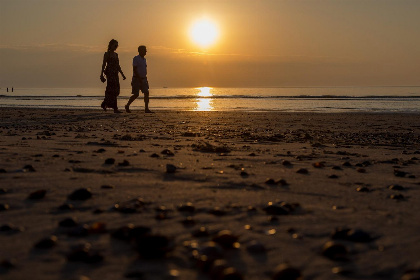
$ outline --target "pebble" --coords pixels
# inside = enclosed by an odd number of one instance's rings
[[[65,203],[61,205],[58,207],[58,210],[64,210],[62,211],[67,210],[74,210],[74,206],[73,205],[68,203]]]
[[[31,165],[25,165],[22,169],[23,172],[36,172],[35,168]]]
[[[276,185],[276,181],[274,179],[270,178],[268,178],[265,182],[265,184],[272,185]]]
[[[123,226],[113,231],[111,234],[112,237],[117,239],[129,242],[130,241],[136,237],[138,237],[149,234],[151,233],[151,229],[150,227],[140,226],[134,226],[133,224],[129,224],[125,226]]]
[[[116,187],[112,185],[103,185],[102,184],[101,189],[113,189]]]
[[[223,255],[223,250],[219,245],[214,242],[211,241],[204,244],[199,249],[192,252],[193,257],[196,259],[198,267],[202,269],[203,270],[209,270],[214,262],[219,259],[222,259]]]
[[[349,241],[363,243],[367,243],[373,241],[374,239],[369,233],[360,229],[355,229],[343,228],[339,227],[334,230],[331,236],[332,239],[346,240]]]
[[[30,194],[28,197],[28,199],[34,200],[38,200],[44,198],[47,192],[47,190],[43,189],[39,190],[38,190],[31,193]]]
[[[187,217],[183,220],[180,222],[186,227],[188,227],[196,225],[197,222],[191,217],[189,217],[191,216]]]
[[[41,240],[37,243],[36,243],[34,247],[38,249],[49,249],[55,247],[57,243],[57,237],[53,235],[51,237],[45,238]]]
[[[397,200],[403,200],[406,198],[401,194],[393,194],[389,196],[389,198]]]
[[[263,254],[267,251],[265,246],[261,243],[259,241],[253,240],[248,244],[246,248],[249,253],[254,254]]]
[[[343,169],[339,166],[333,166],[332,169],[335,170],[341,170]]]
[[[86,200],[91,198],[92,196],[92,194],[90,188],[81,188],[77,190],[76,190],[68,196],[68,199],[73,200]]]
[[[338,261],[345,260],[347,259],[348,250],[346,246],[340,243],[333,241],[329,241],[323,246],[322,253],[327,258]]]
[[[406,188],[400,185],[396,184],[397,185],[390,185],[388,188],[391,190],[403,191],[407,189]]]
[[[128,166],[131,164],[126,160],[121,161],[123,162],[118,163],[118,166],[124,166],[122,167]]]
[[[214,208],[208,211],[208,213],[216,216],[223,216],[227,214],[228,213],[224,210],[218,207],[214,207]]]
[[[160,153],[163,155],[170,156],[174,156],[174,154],[171,150],[167,149],[165,149]]]
[[[287,215],[289,214],[289,210],[285,207],[281,205],[275,205],[271,202],[269,202],[267,206],[262,209],[267,213],[265,214],[272,215]]]
[[[0,211],[5,211],[9,209],[11,207],[9,205],[4,203],[0,203]]]
[[[109,165],[111,165],[115,163],[115,159],[113,158],[109,158],[105,160],[104,164]]]
[[[197,229],[192,232],[192,236],[195,237],[206,237],[210,235],[207,228],[205,227],[201,227]]]
[[[239,238],[238,236],[231,234],[233,233],[229,230],[222,230],[217,233],[217,235],[212,238],[212,241],[220,245],[224,248],[237,248],[239,247],[239,243],[237,242]]]
[[[286,166],[290,166],[293,164],[291,162],[287,160],[283,160],[282,163],[282,165]]]
[[[300,270],[286,263],[281,263],[283,264],[278,265],[275,269],[272,276],[272,280],[297,280],[302,279],[301,273]]]
[[[309,173],[307,169],[303,168],[301,168],[297,170],[296,173],[303,174],[308,174]]]
[[[179,212],[186,212],[191,213],[195,212],[195,208],[193,204],[191,202],[187,202],[187,203],[179,205],[177,209],[178,209]]]
[[[158,154],[154,153],[151,155],[150,156],[150,157],[155,158],[159,158],[160,156]]]
[[[76,262],[95,263],[102,262],[104,258],[102,255],[97,252],[93,252],[91,249],[91,244],[89,243],[84,243],[86,244],[75,245],[67,255],[67,260],[71,262]]]
[[[315,162],[317,163],[313,163],[312,166],[316,168],[324,168],[325,166],[325,164],[321,162]]]
[[[147,235],[135,236],[134,238],[135,244],[138,252],[142,257],[147,258],[161,258],[167,256],[165,255],[174,249],[171,245],[171,240],[167,236],[155,234],[145,234]]]
[[[220,276],[221,277],[216,279],[225,280],[242,280],[244,279],[243,275],[234,268],[232,267],[227,267],[229,268],[225,268]]]
[[[357,168],[356,171],[360,173],[366,173],[366,169],[362,168]]]
[[[346,167],[350,167],[353,165],[351,163],[347,161],[348,162],[344,162],[342,165]]]
[[[175,165],[171,164],[166,164],[166,173],[175,173],[177,169],[177,167]]]
[[[59,222],[59,226],[62,227],[74,227],[78,225],[78,222],[76,218],[66,218],[64,219]]]
[[[394,171],[394,175],[397,177],[404,177],[409,173],[395,169]]]
[[[359,187],[355,190],[358,192],[370,192],[370,190],[366,187]]]
[[[333,179],[338,179],[339,177],[337,175],[333,174],[329,176],[328,177],[328,178]]]

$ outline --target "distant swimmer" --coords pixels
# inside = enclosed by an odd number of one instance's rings
[[[132,86],[132,95],[129,100],[125,107],[126,112],[131,113],[129,107],[134,100],[139,96],[140,90],[144,95],[145,113],[154,113],[149,110],[149,86],[147,78],[147,63],[145,57],[147,51],[146,46],[142,45],[138,47],[138,51],[139,55],[133,58],[133,75],[131,84]]]
[[[11,90],[12,90],[13,93],[14,89],[13,86]]]

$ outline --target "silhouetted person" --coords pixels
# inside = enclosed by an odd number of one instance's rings
[[[101,75],[100,76],[101,81],[103,82],[107,81],[107,84],[105,92],[105,96],[104,100],[101,105],[101,106],[105,112],[107,108],[113,108],[115,113],[122,113],[118,110],[117,101],[117,97],[120,93],[120,88],[119,77],[118,73],[120,73],[125,81],[126,78],[120,67],[118,55],[115,51],[118,47],[118,40],[112,39],[109,43],[107,52],[104,53]],[[104,78],[103,74],[106,74],[107,79]]]
[[[13,93],[14,89],[13,86],[11,90]]]
[[[7,86],[7,88],[7,93],[9,90]]]
[[[142,45],[138,47],[138,51],[139,55],[133,58],[133,75],[131,84],[132,86],[132,95],[129,100],[125,108],[126,112],[130,113],[131,112],[129,108],[130,104],[139,96],[140,89],[144,95],[145,109],[145,113],[154,113],[150,111],[148,106],[149,102],[149,86],[147,78],[147,63],[145,58],[144,58],[147,52],[146,46]]]

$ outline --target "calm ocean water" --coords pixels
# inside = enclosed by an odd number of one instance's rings
[[[295,112],[413,112],[420,113],[420,86],[414,87],[306,87],[272,88],[210,88],[206,87],[196,88],[150,88],[150,107],[154,110],[187,110],[206,111],[210,110],[221,111],[272,111]],[[18,107],[99,109],[104,95],[104,88],[56,88],[16,89],[12,92],[2,88],[0,92],[0,107]],[[121,110],[130,96],[130,89],[122,89],[118,100]],[[133,110],[143,108],[143,101],[141,97],[130,106]]]

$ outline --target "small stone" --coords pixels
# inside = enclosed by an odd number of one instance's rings
[[[392,194],[394,195],[390,195],[389,198],[397,200],[403,200],[406,198],[401,194]]]
[[[115,159],[113,158],[109,158],[105,160],[104,164],[109,165],[111,165],[115,163]]]
[[[344,162],[342,165],[346,167],[350,167],[353,165],[351,163],[347,161],[348,162]]]
[[[289,210],[287,208],[280,205],[275,205],[271,202],[269,202],[267,206],[262,209],[267,213],[265,214],[272,215],[287,215],[289,214]]]
[[[78,245],[73,247],[71,251],[67,255],[67,260],[71,262],[78,262],[93,263],[97,263],[103,261],[104,257],[100,254],[91,250],[91,246],[88,242],[84,244]]]
[[[178,207],[178,211],[181,212],[186,212],[193,213],[195,211],[195,207],[194,206],[191,202],[187,202],[187,203],[179,205]]]
[[[328,177],[328,178],[333,179],[338,179],[339,177],[337,175],[333,174],[329,176]]]
[[[102,184],[101,189],[113,189],[116,187],[112,185],[103,185]]]
[[[73,200],[86,200],[91,198],[92,196],[92,194],[89,188],[81,188],[77,190],[76,190],[68,196],[68,199]]]
[[[370,192],[370,190],[366,187],[359,187],[355,190],[358,192]]]
[[[174,156],[174,153],[168,149],[164,149],[161,153],[163,155],[170,156]]]
[[[217,279],[224,280],[242,280],[244,279],[241,273],[236,270],[236,269],[232,267],[227,267],[229,268],[225,268],[222,273],[221,278],[219,278]]]
[[[291,162],[287,160],[283,160],[282,163],[282,165],[286,166],[290,166],[293,164]]]
[[[391,190],[403,191],[407,189],[406,188],[400,185],[396,184],[397,185],[390,185],[388,188]]]
[[[394,175],[397,177],[404,177],[409,173],[395,169],[394,171]]]
[[[150,227],[140,226],[134,226],[133,224],[129,224],[121,227],[116,230],[114,230],[111,234],[112,237],[117,239],[129,242],[135,238],[141,236],[146,235],[151,233],[151,229]]]
[[[296,173],[303,174],[308,174],[309,173],[307,169],[304,168],[300,168],[300,169],[296,171]]]
[[[227,214],[225,210],[221,209],[218,207],[214,207],[214,208],[208,211],[208,213],[216,216],[223,216]]]
[[[150,157],[155,158],[159,158],[160,156],[158,154],[154,153],[151,155],[150,156]]]
[[[210,235],[206,227],[200,227],[200,228],[193,231],[192,234],[193,237],[206,237]]]
[[[357,168],[356,171],[360,173],[366,173],[366,169],[362,168]]]
[[[168,253],[173,250],[171,244],[171,240],[167,236],[161,235],[157,235],[147,234],[149,235],[144,235],[136,237],[134,239],[138,253],[145,258],[162,258]]]
[[[266,180],[265,183],[265,184],[272,185],[276,185],[276,181],[274,179],[270,178]]]
[[[248,177],[249,175],[247,172],[243,171],[241,171],[240,174],[241,177]]]
[[[64,219],[59,222],[59,226],[62,227],[74,227],[78,225],[77,219],[75,218],[66,218]]]
[[[186,227],[190,227],[196,225],[196,221],[191,217],[186,217],[185,219],[180,222]]]
[[[9,205],[4,203],[0,203],[0,211],[5,211],[9,209],[11,207]]]
[[[38,249],[49,249],[55,247],[57,243],[57,237],[53,235],[51,237],[45,238],[41,240],[37,243],[36,243],[34,247]]]
[[[334,241],[328,241],[324,246],[322,250],[322,254],[326,257],[330,259],[338,261],[347,259],[348,250],[344,244],[338,243]]]
[[[319,168],[324,168],[325,167],[324,163],[320,162],[317,162],[312,164],[314,166],[312,167]]]
[[[42,190],[38,190],[31,193],[30,194],[28,197],[28,199],[33,200],[38,200],[44,198],[47,192],[47,190],[43,189]]]
[[[302,279],[301,273],[299,269],[293,267],[286,263],[285,263],[278,265],[275,269],[272,276],[272,280],[298,280]]]
[[[58,210],[66,211],[67,210],[74,210],[74,206],[73,205],[68,203],[65,203],[61,205],[58,208]]]
[[[212,238],[212,242],[213,241],[225,248],[232,248],[236,247],[236,244],[234,244],[238,241],[239,237],[235,235],[233,235],[231,231],[227,230],[223,230],[219,232],[218,233],[215,237]]]
[[[36,172],[36,171],[32,165],[26,165],[22,168],[23,172]]]
[[[118,163],[118,166],[122,166],[123,167],[131,165],[130,164],[127,160],[123,160],[123,162]]]
[[[262,254],[266,253],[266,249],[264,245],[261,243],[255,240],[254,240],[249,243],[246,248],[249,253],[254,254]]]
[[[175,173],[177,169],[177,167],[172,164],[167,164],[166,167],[166,173]]]
[[[333,166],[332,169],[335,170],[341,170],[343,169],[339,166]]]

